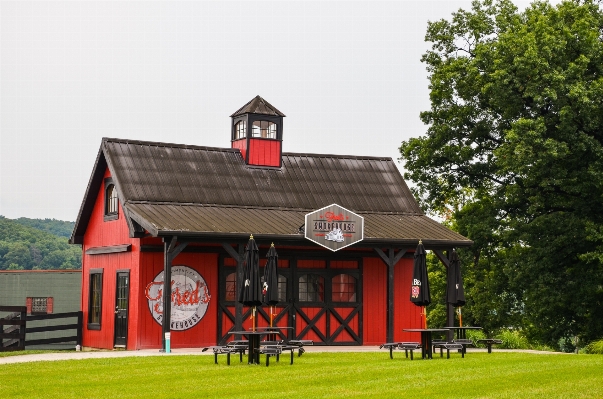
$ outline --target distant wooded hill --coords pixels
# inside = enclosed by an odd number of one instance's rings
[[[81,269],[81,247],[77,245],[71,245],[67,242],[75,223],[50,219],[35,219],[21,218],[14,220],[0,216],[0,270],[24,270]]]

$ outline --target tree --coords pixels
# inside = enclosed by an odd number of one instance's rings
[[[422,58],[430,75],[431,109],[420,114],[428,127],[426,135],[403,142],[400,149],[406,170],[405,177],[416,183],[415,193],[426,209],[449,218],[459,231],[476,242],[463,256],[473,267],[468,292],[494,307],[490,315],[473,300],[476,322],[492,324],[519,323],[532,338],[557,347],[559,340],[575,336],[588,340],[603,337],[603,148],[603,12],[594,1],[565,1],[555,6],[538,1],[520,13],[510,1],[473,1],[471,11],[458,10],[451,19],[429,23],[426,38],[433,46]]]

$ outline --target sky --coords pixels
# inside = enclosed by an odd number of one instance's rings
[[[470,1],[388,1],[284,1],[272,2],[250,1],[190,2],[168,1],[40,1],[0,2],[0,215],[13,219],[21,217],[76,220],[102,139],[106,137],[230,148],[230,115],[258,94],[284,113],[283,152],[292,152],[392,157],[398,164],[400,142],[427,132],[418,115],[430,107],[427,71],[419,59],[431,47],[424,39],[428,21],[447,19],[460,8],[470,9]],[[523,10],[530,2],[514,1]]]

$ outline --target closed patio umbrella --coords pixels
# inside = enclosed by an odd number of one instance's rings
[[[426,253],[421,240],[419,240],[419,243],[415,251],[414,256],[413,278],[411,288],[411,295],[410,299],[414,304],[423,308],[423,314],[425,318],[424,323],[426,328],[426,313],[424,307],[430,304],[431,300],[429,286],[426,263]]]
[[[464,289],[462,276],[461,274],[460,261],[458,255],[455,250],[452,251],[447,276],[447,302],[453,306],[458,307],[459,321],[459,326],[462,327],[462,321],[461,308],[465,303]]]
[[[259,271],[259,251],[256,243],[252,235],[251,235],[245,250],[244,259],[244,272],[243,283],[240,288],[238,302],[242,303],[243,305],[253,307],[252,312],[252,330],[255,331],[255,318],[256,306],[261,305],[262,303],[261,283]]]
[[[262,286],[263,303],[270,306],[270,327],[273,327],[273,311],[272,307],[278,303],[278,274],[277,270],[278,266],[278,255],[273,244],[272,243],[267,255],[267,262],[264,271],[264,282]]]

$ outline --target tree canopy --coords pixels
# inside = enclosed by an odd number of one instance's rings
[[[603,337],[603,91],[603,13],[596,1],[565,1],[555,6],[537,1],[521,12],[509,1],[473,1],[471,11],[459,10],[449,19],[429,23],[425,40],[433,44],[422,59],[429,73],[431,109],[421,113],[421,119],[428,127],[426,135],[403,142],[400,148],[406,171],[405,177],[415,183],[414,190],[425,208],[448,219],[451,226],[474,241],[474,246],[463,254],[465,262],[471,264],[468,298],[472,321],[491,328],[513,325],[524,328],[532,338],[553,346],[577,336],[586,341]]]
[[[69,245],[66,237],[54,235],[46,231],[55,229],[59,226],[59,231],[63,229],[62,223],[71,223],[52,220],[29,219],[25,223],[31,225],[39,225],[41,229],[22,225],[22,219],[13,220],[0,216],[0,270],[65,269],[81,269],[81,247],[76,245]]]

